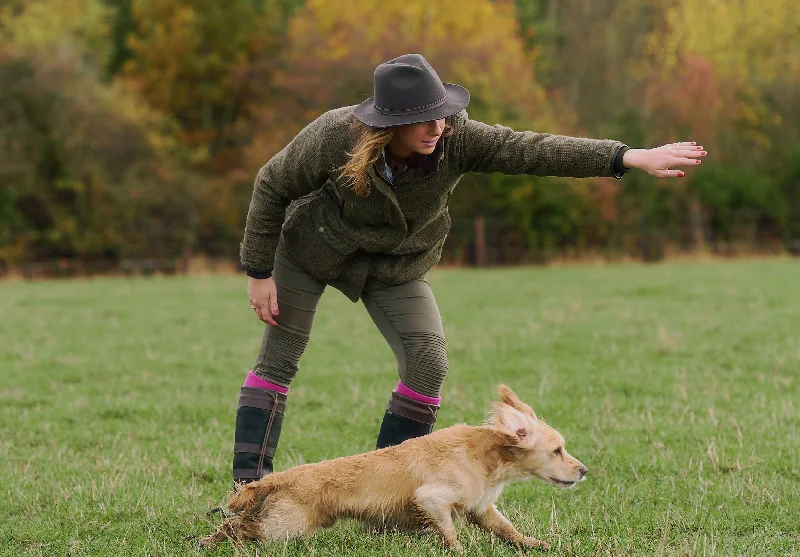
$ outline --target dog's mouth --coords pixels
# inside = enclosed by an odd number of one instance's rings
[[[572,487],[578,483],[578,481],[566,481],[553,477],[549,477],[549,480],[555,484],[564,487],[569,488],[567,487]]]

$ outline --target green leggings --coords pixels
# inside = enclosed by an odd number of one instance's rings
[[[362,300],[372,319],[396,355],[400,379],[406,386],[426,396],[438,397],[448,366],[441,317],[429,283],[424,280],[416,280],[363,294]],[[266,326],[261,346],[254,368],[255,374],[277,385],[288,387],[298,372],[298,363],[307,345],[318,303],[326,285],[299,268],[279,250],[276,255],[273,276],[276,282],[279,310],[276,320],[279,326]]]

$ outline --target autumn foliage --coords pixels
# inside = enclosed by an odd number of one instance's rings
[[[556,253],[634,254],[657,259],[668,249],[800,249],[800,12],[791,0],[774,0],[767,11],[755,0],[732,3],[721,0],[671,2],[548,0],[347,1],[343,0],[8,0],[0,3],[0,267],[56,258],[117,265],[128,258],[177,258],[193,252],[235,258],[256,170],[307,122],[329,108],[358,103],[371,94],[372,70],[381,62],[407,52],[422,52],[445,81],[463,84],[471,91],[470,116],[489,123],[565,134],[615,138],[641,148],[687,138],[701,140],[713,155],[684,181],[665,183],[632,172],[621,181],[466,175],[449,205],[455,221],[446,257],[469,260],[472,230],[469,219],[480,214],[490,220],[497,245],[496,261],[545,261]]]

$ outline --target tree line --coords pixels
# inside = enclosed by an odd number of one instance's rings
[[[711,156],[682,180],[661,181],[631,173],[621,181],[467,175],[449,203],[454,225],[446,255],[450,260],[469,260],[475,241],[471,217],[484,216],[492,231],[499,262],[544,261],[562,252],[628,254],[657,259],[670,249],[800,251],[800,12],[791,0],[773,0],[768,11],[756,0],[669,0],[440,0],[436,2],[305,0],[0,0],[0,267],[55,260],[112,266],[134,258],[176,258],[192,254],[236,258],[255,172],[306,123],[329,108],[357,103],[371,95],[372,70],[381,62],[406,52],[423,52],[444,80],[462,84],[471,90],[470,116],[488,123],[563,134],[615,138],[633,146],[649,147],[689,138],[701,141]]]

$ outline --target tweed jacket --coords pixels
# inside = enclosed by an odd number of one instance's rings
[[[438,263],[451,223],[448,207],[449,198],[461,176],[468,172],[541,175],[571,177],[615,176],[612,161],[624,145],[618,141],[580,138],[513,130],[500,125],[491,126],[468,118],[465,110],[452,117],[453,135],[443,139],[443,153],[434,172],[420,178],[404,172],[395,183],[388,182],[374,167],[369,170],[371,190],[368,196],[360,197],[339,178],[339,168],[346,163],[356,140],[351,123],[354,106],[328,111],[305,127],[292,141],[261,168],[256,178],[240,252],[242,267],[252,276],[270,276],[277,248],[309,274],[341,291],[354,302],[365,292],[421,278]]]

